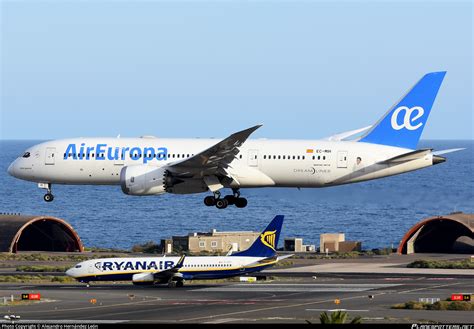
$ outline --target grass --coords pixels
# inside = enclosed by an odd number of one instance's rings
[[[57,283],[72,283],[77,281],[72,278],[65,276],[57,276],[43,275],[39,274],[37,275],[20,275],[4,276],[0,276],[0,283]]]
[[[30,266],[17,266],[16,269],[17,272],[64,272],[71,267],[69,266],[59,266],[39,265],[34,265]]]
[[[432,304],[428,303],[418,302],[414,301],[410,301],[405,303],[396,304],[391,307],[393,309],[399,309],[422,310],[447,310],[470,311],[474,311],[474,303],[469,302],[465,301],[452,301],[446,300],[448,301],[439,301]]]
[[[413,262],[408,264],[407,267],[412,268],[421,268],[444,269],[474,269],[474,263],[467,259],[465,260],[456,261],[442,260],[443,261],[437,260],[416,260]]]
[[[0,261],[42,261],[57,262],[66,261],[75,262],[79,262],[91,259],[102,258],[116,257],[118,255],[109,254],[105,254],[87,255],[79,253],[72,255],[49,255],[41,253],[35,253],[27,254],[21,253],[17,254],[11,253],[0,253]]]

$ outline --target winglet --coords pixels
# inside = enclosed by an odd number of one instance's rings
[[[184,255],[182,255],[181,258],[180,258],[175,266],[176,269],[182,268],[183,266],[184,260],[186,256]]]

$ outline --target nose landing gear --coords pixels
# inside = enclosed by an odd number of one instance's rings
[[[240,193],[239,189],[232,189],[234,195],[228,195],[221,199],[221,193],[218,191],[214,192],[214,196],[208,196],[204,198],[204,204],[207,206],[215,206],[219,209],[224,209],[230,205],[234,205],[238,208],[242,208],[246,207],[248,203],[247,199],[240,197]]]
[[[54,196],[51,192],[51,184],[49,183],[39,183],[38,186],[39,188],[46,189],[47,191],[47,192],[44,196],[44,201],[48,202],[52,202],[54,200]]]

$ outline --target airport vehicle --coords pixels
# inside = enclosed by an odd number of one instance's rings
[[[168,283],[169,287],[182,287],[185,280],[218,279],[244,275],[250,273],[257,272],[274,265],[279,261],[293,255],[277,256],[276,251],[284,216],[277,215],[250,247],[246,250],[234,253],[227,256],[201,256],[161,257],[117,258],[95,259],[82,262],[67,271],[65,273],[81,282],[88,283],[92,281],[116,281],[129,280],[138,285],[151,285]]]
[[[135,196],[160,195],[167,193],[180,194],[202,193],[210,190],[214,194],[205,197],[204,204],[222,209],[231,204],[243,209],[248,201],[240,195],[240,188],[273,187],[295,187],[302,188],[325,187],[360,182],[403,173],[431,166],[446,161],[440,155],[458,150],[454,149],[434,152],[430,149],[417,149],[417,145],[446,72],[435,72],[427,74],[373,126],[342,133],[320,140],[274,140],[266,139],[248,140],[250,136],[260,125],[235,133],[220,141],[212,139],[165,139],[146,136],[139,138],[79,138],[49,141],[30,147],[8,167],[8,173],[17,178],[38,183],[39,187],[48,190],[43,199],[48,202],[53,201],[52,184],[103,185],[120,185],[124,193]],[[222,188],[231,188],[233,193],[221,198]],[[351,139],[360,134],[359,138]]]

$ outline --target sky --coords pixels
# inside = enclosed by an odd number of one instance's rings
[[[223,137],[256,124],[264,124],[253,137],[315,139],[366,126],[376,122],[409,88],[428,72],[447,70],[446,76],[423,134],[422,139],[473,139],[473,5],[471,1],[440,1],[430,2],[392,1],[110,1],[1,1],[0,139],[51,139],[86,136],[128,136],[154,135],[160,137]]]

